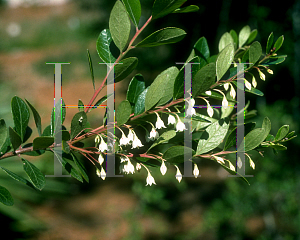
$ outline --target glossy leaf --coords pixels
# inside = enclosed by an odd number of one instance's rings
[[[137,67],[138,63],[138,59],[135,57],[132,57],[124,59],[119,63],[123,63],[121,64],[117,64],[114,66],[115,78],[115,83],[120,81],[127,77],[128,75],[132,73],[133,70]]]
[[[222,164],[219,165],[221,166],[228,172],[232,175],[236,175],[244,181],[249,185],[250,185],[250,184],[246,178],[244,176],[237,172],[232,170],[228,167]]]
[[[227,32],[225,33],[221,36],[221,38],[219,42],[219,52],[220,52],[228,45],[232,43],[234,43],[234,41],[230,33]]]
[[[145,102],[145,109],[146,111],[150,109],[156,105],[164,96],[165,98],[165,88],[166,88],[170,78],[173,78],[177,71],[178,74],[178,69],[175,67],[170,67],[158,75],[150,86],[148,91],[147,92]]]
[[[3,120],[5,119],[0,119],[0,151],[4,145],[5,144],[8,133],[8,132],[5,121]]]
[[[177,9],[184,3],[188,0],[155,0],[155,1],[152,8],[152,15],[153,19],[161,18],[162,17],[167,15],[173,12]]]
[[[0,187],[0,202],[4,204],[4,205],[11,206],[14,204],[14,201],[9,191],[5,188],[1,186]]]
[[[289,131],[289,125],[283,125],[278,131],[275,138],[275,141],[278,141],[286,137]]]
[[[230,34],[233,40],[234,44],[234,49],[236,49],[238,45],[238,36],[235,30],[230,30]]]
[[[127,96],[126,98],[130,103],[135,104],[139,96],[145,89],[145,82],[143,76],[140,74],[136,74],[131,80],[129,84],[127,92]]]
[[[113,40],[115,44],[120,50],[122,52],[126,45],[128,41],[131,27],[130,20],[126,11],[125,7],[121,1],[117,0],[111,12],[109,20],[109,27],[111,34]]]
[[[87,54],[89,65],[89,67],[91,75],[93,85],[94,91],[95,89],[95,85],[94,74],[92,61],[89,50],[87,48]]]
[[[46,137],[38,137],[33,140],[33,150],[45,149],[52,145],[54,142],[54,137],[48,137],[44,136]]]
[[[269,53],[271,49],[273,44],[274,36],[273,31],[269,36],[267,41],[266,50],[267,55]]]
[[[255,64],[260,58],[262,54],[262,48],[260,43],[256,41],[257,42],[252,43],[249,49],[249,62]]]
[[[207,65],[199,70],[192,81],[192,94],[194,98],[200,94],[203,93],[209,89],[215,82],[215,77],[216,67],[215,63],[211,63]]]
[[[273,57],[268,59],[262,63],[262,65],[266,65],[267,66],[272,65],[276,65],[281,63],[285,61],[286,56],[281,56],[277,57]]]
[[[222,142],[225,137],[229,127],[229,121],[224,119],[220,119],[212,124],[208,127],[206,129],[198,143],[196,155],[200,155],[201,154],[206,153],[214,149]]]
[[[284,39],[284,38],[283,34],[282,36],[280,36],[277,40],[274,45],[275,51],[274,49],[274,53],[278,51],[281,47],[283,43]]]
[[[141,17],[141,7],[140,0],[122,0],[122,1],[124,4],[127,12],[130,18],[136,27],[138,26],[140,17]]]
[[[37,128],[39,136],[41,136],[42,132],[41,118],[38,112],[37,111],[29,101],[25,99],[33,114],[35,122],[35,124]]]
[[[242,47],[247,41],[250,35],[251,31],[250,27],[248,26],[244,26],[246,27],[243,27],[239,33],[239,47]]]
[[[83,111],[75,114],[71,122],[71,139],[72,139],[78,135],[84,129],[87,122],[87,116],[85,112]]]
[[[10,177],[22,183],[26,184],[26,185],[31,187],[35,189],[35,188],[31,182],[24,178],[9,170],[3,167],[0,167],[3,171],[7,173]]]
[[[197,12],[199,9],[199,7],[195,5],[189,5],[191,6],[187,6],[183,8],[179,8],[172,12],[173,13],[182,13]]]
[[[194,46],[195,54],[200,57],[200,68],[204,67],[207,63],[207,61],[210,56],[210,52],[209,47],[207,43],[207,41],[205,37],[201,37],[195,44]]]
[[[184,157],[189,151],[193,154],[194,153],[193,149],[183,146],[175,146],[171,147],[164,153],[162,158],[166,160],[171,163],[180,163],[184,162]]]
[[[144,112],[145,110],[145,100],[147,92],[149,89],[149,87],[148,87],[139,95],[135,104],[134,113],[135,116],[140,114]]]
[[[175,130],[171,130],[169,131],[164,132],[161,136],[160,134],[159,138],[151,145],[151,147],[146,151],[149,152],[149,150],[158,145],[168,141],[169,140],[175,137],[176,136],[176,132]]]
[[[75,164],[79,170],[79,171],[84,179],[87,181],[85,182],[89,182],[89,178],[87,174],[87,171],[83,164],[79,161],[75,155],[76,154],[71,153],[71,155]]]
[[[35,187],[39,190],[41,190],[44,188],[45,184],[45,177],[39,169],[34,165],[25,159],[22,158],[23,166],[23,168],[26,173],[32,182]]]
[[[131,106],[129,101],[125,100],[123,100],[119,105],[117,110],[116,113],[116,118],[118,126],[120,126],[124,124],[129,120],[131,112]]]
[[[152,47],[166,44],[170,44],[178,42],[184,38],[186,34],[187,33],[183,30],[178,28],[172,27],[166,27],[168,28],[161,29],[153,33],[144,39],[135,46],[138,47]]]
[[[112,39],[111,34],[109,29],[106,29],[102,30],[98,37],[97,42],[96,49],[97,47],[97,53],[104,63],[113,63],[117,60],[116,59],[112,54],[110,50],[110,45],[112,41]]]
[[[10,141],[14,150],[17,150],[20,146],[22,143],[21,137],[20,136],[15,130],[10,127],[9,128],[9,133]]]
[[[223,77],[226,72],[230,67],[234,57],[234,47],[232,43],[231,43],[224,48],[218,57],[216,62],[216,66],[217,80],[218,81]]]
[[[21,139],[22,143],[23,142],[26,131],[26,129],[28,125],[30,114],[29,109],[25,102],[20,98],[16,96],[12,98],[11,105],[12,112],[13,118],[14,123],[16,132],[20,135]]]

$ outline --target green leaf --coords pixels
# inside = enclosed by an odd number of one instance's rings
[[[116,118],[118,126],[120,126],[126,123],[130,117],[131,111],[131,106],[129,101],[125,100],[123,100],[118,107],[116,114]]]
[[[78,110],[80,111],[84,111],[84,105],[82,101],[81,100],[80,98],[78,101]]]
[[[75,154],[71,153],[73,159],[75,163],[79,170],[79,171],[83,177],[86,181],[87,182],[89,182],[89,178],[87,174],[87,171],[83,164],[78,160]]]
[[[149,89],[149,87],[148,87],[139,95],[135,104],[134,113],[135,116],[140,114],[144,112],[145,110],[145,100],[147,92]]]
[[[249,62],[255,64],[260,58],[262,54],[262,48],[260,43],[256,41],[257,42],[252,43],[249,49]]]
[[[195,76],[192,81],[192,94],[194,98],[200,94],[205,92],[206,91],[215,83],[215,79],[216,67],[215,63],[211,63],[207,65],[199,70]]]
[[[61,123],[58,124],[63,124],[65,120],[66,114],[66,108],[64,100],[62,98],[61,112]]]
[[[73,157],[69,154],[64,154],[63,152],[62,156],[55,151],[54,152],[54,153],[62,165],[71,176],[78,180],[78,181],[83,182],[83,180],[80,174],[76,168],[75,169],[73,165],[70,160]]]
[[[91,75],[93,85],[94,91],[95,89],[95,82],[94,77],[93,66],[92,61],[89,50],[87,48],[87,54],[89,65],[89,67]]]
[[[254,94],[260,96],[264,96],[263,92],[261,92],[261,91],[257,89],[252,87],[251,90],[250,90],[246,88],[244,88],[244,91]],[[232,83],[240,89],[243,90],[239,85],[238,87],[236,81],[232,81],[231,83]]]
[[[230,34],[233,40],[234,44],[234,49],[236,49],[238,45],[238,38],[237,34],[235,30],[230,30]]]
[[[51,125],[48,125],[44,130],[42,134],[42,136],[52,136],[51,129]]]
[[[30,108],[33,114],[35,122],[38,132],[39,136],[41,136],[42,132],[41,118],[38,112],[37,111],[29,101],[25,99],[25,100]]]
[[[104,63],[113,63],[117,60],[116,59],[112,54],[110,50],[110,45],[112,41],[112,39],[111,34],[109,29],[106,29],[102,30],[98,37],[97,42],[96,49],[97,47],[97,53]]]
[[[4,145],[5,144],[8,133],[5,121],[3,120],[5,119],[0,119],[0,151]]]
[[[26,184],[26,185],[31,187],[35,189],[35,188],[31,182],[24,178],[9,170],[3,167],[0,167],[3,171],[7,173],[10,177],[22,183]]]
[[[207,60],[210,56],[210,52],[209,47],[207,43],[207,41],[205,37],[201,37],[195,44],[194,46],[195,54],[200,57],[200,68],[204,67],[206,65],[207,61]]]
[[[111,12],[109,20],[109,27],[111,34],[113,40],[115,44],[120,50],[122,52],[126,45],[129,38],[131,26],[129,18],[125,7],[121,1],[117,0]]]
[[[139,96],[145,89],[145,82],[143,77],[141,74],[137,74],[132,78],[130,83],[129,84],[127,92],[127,96],[126,98],[130,103],[135,104]]]
[[[162,143],[166,142],[176,136],[176,132],[175,130],[171,130],[166,132],[165,132],[160,136],[159,137],[151,146],[151,147],[146,151],[149,152],[149,150],[158,145]]]
[[[284,138],[285,138],[289,131],[289,125],[283,125],[278,131],[275,138],[275,141],[279,141]]]
[[[277,40],[274,45],[275,51],[274,49],[274,53],[278,51],[281,47],[283,43],[284,39],[284,38],[283,34],[282,36],[280,36]]]
[[[179,8],[172,12],[173,13],[182,13],[197,12],[199,9],[199,7],[195,5],[191,5],[183,8]]]
[[[12,98],[11,105],[12,112],[13,118],[14,123],[16,131],[20,136],[21,137],[21,141],[23,142],[26,131],[26,129],[28,125],[30,114],[29,109],[25,102],[20,98],[16,96]]]
[[[54,137],[46,137],[42,136],[44,137],[38,137],[33,140],[33,150],[45,149],[52,145],[54,142]]]
[[[224,48],[218,57],[216,62],[216,66],[217,80],[218,81],[223,77],[226,72],[230,67],[234,57],[234,48],[233,44],[229,44]]]
[[[227,32],[223,34],[219,42],[219,52],[220,52],[228,45],[232,43],[234,43],[234,41],[230,33]]]
[[[138,47],[152,47],[166,44],[170,44],[178,42],[182,40],[186,34],[187,33],[183,30],[178,28],[172,27],[166,27],[168,28],[161,29],[153,33],[144,39],[135,46]]]
[[[155,0],[155,1],[152,8],[152,15],[153,19],[155,19],[160,18],[169,14],[173,12],[178,8],[184,3],[188,0]]]
[[[162,158],[166,160],[171,163],[180,163],[184,162],[184,156],[190,151],[193,155],[193,149],[183,146],[174,146],[172,147],[171,147],[164,153]]]
[[[239,47],[242,47],[247,41],[250,35],[251,31],[250,27],[248,25],[244,27],[243,27],[239,33]]]
[[[26,173],[32,182],[35,187],[39,190],[41,190],[44,188],[45,184],[45,177],[39,169],[34,165],[25,159],[22,158],[23,166],[23,168]]]
[[[167,85],[170,79],[173,79],[176,74],[177,72],[178,74],[178,69],[175,67],[170,67],[158,75],[150,86],[148,91],[147,92],[145,102],[145,109],[146,111],[150,109],[154,106],[164,97],[167,97],[163,94],[165,94],[165,90],[168,86]],[[170,92],[168,88],[168,90],[168,95]],[[172,97],[172,94],[170,94],[170,97]]]
[[[219,165],[221,166],[228,172],[232,175],[238,175],[240,179],[241,178],[244,182],[245,181],[249,186],[250,184],[246,178],[244,177],[239,173],[237,173],[237,172],[232,170],[228,167],[222,164]]]
[[[255,30],[252,30],[249,37],[247,41],[247,44],[250,44],[253,40],[254,42],[254,40],[256,37],[258,32],[257,29],[253,29]]]
[[[180,70],[176,78],[174,83],[173,98],[176,99],[177,99],[183,96],[184,95],[185,79],[185,68],[186,64],[184,64],[184,65]],[[195,77],[196,73],[200,70],[201,66],[199,65],[202,63],[200,63],[203,59],[199,60],[201,59],[197,56],[191,59],[190,59],[189,63],[196,63],[191,65],[192,73],[192,79]],[[199,62],[200,64],[198,64]]]
[[[62,135],[62,139],[63,141],[67,141],[70,140],[70,135],[69,131],[65,130],[63,130],[61,131]]]
[[[107,98],[109,97],[115,93],[111,93],[110,95],[109,93],[108,97],[106,96],[106,95],[97,101],[95,105],[94,104],[94,108],[101,105],[101,104],[107,100]]]
[[[75,114],[71,122],[71,139],[73,139],[75,137],[84,129],[87,122],[87,116],[85,112],[83,111]]]
[[[14,201],[9,191],[5,188],[1,186],[0,187],[0,202],[4,204],[4,205],[11,206],[14,204]]]
[[[267,42],[266,48],[266,52],[267,54],[270,53],[271,48],[272,48],[274,38],[273,31],[269,36]]]
[[[15,130],[10,127],[9,126],[9,131],[10,141],[12,145],[14,150],[17,150],[20,146],[22,143],[21,137],[20,136]]]
[[[243,151],[243,148],[245,142],[245,152],[249,151],[257,147],[258,146],[265,140],[269,133],[271,128],[271,124],[270,120],[266,117],[263,122],[262,127],[262,128],[255,129],[248,133],[245,137],[241,144],[238,148],[238,151]]]
[[[139,0],[122,0],[122,1],[124,4],[127,12],[130,18],[136,27],[138,26],[140,17],[141,17],[141,5]]]
[[[266,65],[267,66],[272,65],[276,65],[281,63],[284,62],[286,57],[282,57],[280,56],[278,57],[273,57],[268,59],[262,63],[262,65]]]
[[[123,63],[121,64],[117,64],[114,66],[115,78],[115,83],[120,81],[127,77],[137,66],[138,64],[138,59],[135,57],[131,57],[129,58],[124,59],[119,63]]]
[[[212,124],[208,127],[207,127],[205,131],[202,135],[202,139],[200,139],[198,143],[196,155],[198,155],[209,152],[215,148],[222,142],[225,137],[229,127],[229,120],[227,119],[220,119]]]

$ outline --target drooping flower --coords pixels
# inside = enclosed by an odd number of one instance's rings
[[[235,171],[235,168],[233,164],[229,161],[228,162],[229,164],[229,168],[233,171]]]
[[[106,176],[106,172],[105,172],[103,167],[102,166],[100,175],[103,180],[105,180]]]
[[[244,78],[246,88],[250,90],[251,90],[251,84],[245,79]]]
[[[158,138],[159,138],[159,134],[155,129],[153,126],[152,129],[150,133],[150,136],[147,138],[150,140],[154,140]]]
[[[150,185],[155,184],[156,186],[155,180],[150,173],[148,169],[148,175],[146,179],[146,187],[147,185],[152,186]]]
[[[167,168],[165,164],[165,161],[162,160],[162,165],[161,163],[160,172],[163,174],[161,175],[165,175],[167,171]]]
[[[196,112],[194,108],[195,102],[196,101],[192,98],[190,98],[190,100],[188,102],[187,117],[190,116],[196,115]]]
[[[222,102],[222,106],[223,108],[227,108],[228,106],[228,102],[224,94]]]
[[[257,85],[257,82],[254,76],[252,78],[252,84],[255,89]]]
[[[168,121],[168,125],[173,124],[177,123],[176,122],[176,120],[174,116],[170,114],[169,113]]]
[[[225,164],[224,159],[222,157],[214,156],[213,156],[217,161],[219,164]]]
[[[102,154],[100,152],[98,159],[99,164],[102,165],[103,161],[104,163],[104,158]]]
[[[143,146],[141,142],[135,133],[133,132],[134,133],[132,145],[132,149],[137,148],[145,146],[144,145]]]
[[[236,92],[233,86],[232,85],[233,84],[229,84],[231,85],[230,96],[231,96],[234,100],[236,96]]]
[[[132,129],[129,129],[129,132],[127,138],[129,142],[132,141],[133,141],[134,135],[134,133]]]
[[[101,140],[99,146],[99,151],[101,152],[105,152],[103,151],[108,150],[107,146],[107,142],[106,144],[101,135],[100,136]]]
[[[194,167],[193,174],[195,177],[196,179],[198,177],[200,172],[199,173],[199,169],[197,165],[198,164],[194,164]]]
[[[129,140],[130,141],[125,135],[123,131],[122,132],[122,136],[120,140],[120,146],[129,144]]]
[[[158,114],[158,113],[155,112],[157,116],[157,121],[155,127],[156,125],[156,129],[166,128],[163,121],[161,119]]]
[[[142,164],[138,163],[136,165],[136,170],[139,171],[141,169],[141,165]]]
[[[223,86],[226,91],[227,91],[229,87],[229,83],[225,83]]]
[[[267,71],[269,74],[273,74],[273,71],[271,69],[267,69]]]
[[[185,125],[180,119],[177,114],[177,121],[178,119],[176,126],[176,132],[181,132],[185,130],[187,130]]]
[[[133,164],[131,162],[129,158],[128,159],[127,164],[124,165],[123,172],[127,174],[131,173],[132,175],[135,171],[135,168]]]
[[[237,165],[240,169],[242,166],[242,162],[240,157],[238,157],[237,164]]]
[[[178,182],[180,183],[182,179],[182,175],[178,167],[175,165],[175,166],[177,169],[176,175],[175,176]]]
[[[208,102],[207,107],[207,112],[210,117],[212,117],[214,113],[214,111],[210,104]]]
[[[259,75],[262,80],[265,80],[265,74],[260,71],[261,70],[257,68]]]

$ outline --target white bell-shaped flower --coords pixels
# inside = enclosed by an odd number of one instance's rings
[[[158,114],[158,113],[155,112],[157,116],[157,121],[155,125],[156,127],[156,129],[166,128],[163,121],[161,119]]]
[[[165,161],[162,160],[162,165],[161,163],[160,172],[163,174],[161,175],[165,175],[167,171],[167,168],[165,164]]]
[[[142,145],[141,141],[139,139],[135,133],[134,133],[132,145],[132,149],[137,148],[145,146],[143,145]]]
[[[176,122],[176,119],[173,115],[169,114],[168,121],[168,125],[173,124],[177,123]]]
[[[100,136],[101,140],[99,146],[99,151],[101,152],[105,152],[103,151],[108,150],[107,146],[107,142],[106,144],[105,142],[102,137],[103,136]]]
[[[124,146],[129,144],[129,139],[125,136],[124,132],[122,132],[122,136],[120,140],[120,144],[118,145],[123,146],[124,144]]]
[[[185,124],[182,122],[178,116],[177,114],[177,121],[176,128],[176,132],[183,132],[181,131],[187,130]]]
[[[102,165],[103,161],[104,163],[104,158],[102,154],[100,152],[98,159],[99,164]]]
[[[156,186],[155,180],[152,176],[148,170],[148,175],[146,179],[146,187],[147,185],[152,186],[150,185],[155,184]]]
[[[178,167],[175,165],[175,166],[177,169],[176,175],[175,176],[178,182],[180,183],[182,179],[182,175]]]
[[[155,130],[157,129],[153,128],[152,129],[150,133],[149,140],[153,140],[152,141],[158,138],[159,138],[159,133]]]

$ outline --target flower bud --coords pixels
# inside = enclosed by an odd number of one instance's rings
[[[165,162],[166,161],[162,160],[162,164],[161,165],[160,170],[163,176],[164,175],[165,175],[167,171],[167,166],[166,168]]]
[[[198,177],[200,172],[199,171],[197,164],[194,164],[194,167],[193,174],[195,177],[196,179]]]
[[[253,75],[252,80],[252,84],[255,89],[257,85],[257,83],[255,77]]]
[[[223,86],[226,91],[229,89],[229,83],[225,83]]]
[[[245,79],[244,78],[246,88],[250,90],[251,90],[251,84]]]

